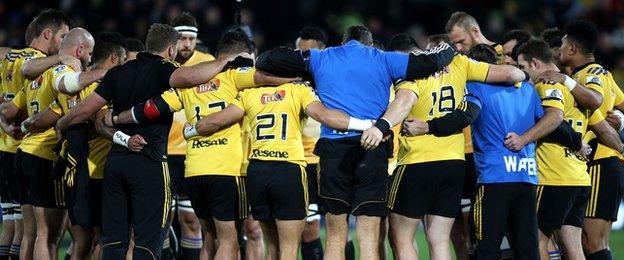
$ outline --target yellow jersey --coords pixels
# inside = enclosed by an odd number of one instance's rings
[[[59,93],[53,86],[57,79],[58,79],[66,73],[75,72],[72,68],[66,65],[57,65],[47,70],[36,79],[29,84],[25,89],[18,94],[13,101],[18,108],[28,110],[28,117],[43,111],[57,99]],[[57,143],[57,135],[54,128],[50,128],[44,132],[31,134],[26,135],[22,141],[19,147],[24,152],[49,160],[57,160],[57,155],[53,150]]]
[[[404,81],[397,86],[398,89],[407,89],[413,91],[417,95],[418,99],[411,109],[407,118],[412,118],[424,121],[443,116],[453,111],[462,100],[465,92],[466,81],[482,81],[486,79],[489,68],[489,64],[473,60],[463,55],[456,55],[450,64],[441,71],[430,77],[416,81]],[[400,146],[398,158],[398,165],[447,160],[464,160],[464,136],[462,132],[446,137],[438,137],[431,135],[426,135],[409,137],[405,136],[399,137]]]
[[[614,106],[624,102],[624,94],[614,80],[612,74],[597,63],[589,63],[574,70],[573,77],[578,83],[602,93],[603,99],[601,106],[597,109],[598,113],[593,113],[589,120],[589,126],[600,122],[607,116],[607,112],[613,109]],[[619,152],[608,147],[598,143],[593,160],[601,159],[615,156],[620,158],[624,158]],[[598,137],[590,130],[585,137],[585,141],[589,141]]]
[[[89,153],[87,157],[87,161],[90,179],[103,179],[104,167],[105,162],[112,144],[109,140],[99,135],[94,129],[90,129],[88,133],[87,132],[88,138]],[[94,82],[84,89],[80,91],[78,95],[74,96],[66,95],[68,94],[59,93],[58,98],[50,105],[50,109],[58,115],[62,116],[68,113],[78,102],[87,98],[97,87],[99,83],[98,82]],[[106,109],[106,106],[101,109]]]
[[[182,134],[183,129],[186,122],[185,114],[183,109],[174,113],[172,124],[168,138],[168,142],[167,155],[185,155],[186,151],[187,144]],[[192,66],[205,61],[210,61],[215,59],[212,55],[195,50],[190,58],[183,64],[180,66]]]
[[[245,176],[247,172],[247,168],[249,164],[249,156],[251,152],[251,128],[249,124],[249,122],[246,118],[242,120],[241,127],[241,136],[243,151],[243,161],[241,167],[241,174]]]
[[[19,91],[23,89],[25,85],[29,84],[31,81],[25,78],[21,71],[22,64],[26,61],[32,59],[46,56],[46,54],[36,49],[29,47],[21,49],[11,49],[7,54],[4,59],[0,61],[0,91],[5,101],[9,101],[13,100]],[[15,140],[10,136],[3,133],[0,137],[0,151],[15,153],[20,145],[21,140]]]
[[[243,90],[232,104],[245,111],[245,119],[249,122],[251,129],[251,153],[248,159],[254,159],[268,161],[283,161],[298,164],[305,167],[307,164],[303,149],[301,127],[306,107],[318,99],[311,88],[304,84],[296,83],[288,83],[278,86],[249,89]]]
[[[203,117],[222,110],[235,99],[240,90],[255,86],[254,80],[255,68],[239,68],[227,70],[218,74],[210,81],[193,88],[179,89],[167,91],[162,96],[172,110],[177,111],[184,109],[186,119],[189,123],[193,124]],[[243,158],[243,150],[241,136],[241,128],[238,123],[208,136],[197,136],[190,139],[187,143],[185,165],[185,177],[190,177],[204,175],[216,175],[241,176],[241,166]],[[211,163],[205,163],[208,158]]]
[[[591,186],[590,178],[586,171],[588,166],[581,158],[577,157],[575,152],[557,143],[545,141],[539,141],[536,151],[536,158],[538,165],[538,174],[539,185],[568,186]],[[581,111],[576,105],[574,98],[569,90],[563,85],[559,83],[537,83],[535,87],[542,101],[542,106],[554,108],[561,110],[564,114],[563,118],[573,126],[574,130],[584,135],[587,129],[588,121],[590,111],[585,110]]]

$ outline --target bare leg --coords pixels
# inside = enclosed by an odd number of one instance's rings
[[[582,244],[581,240],[582,234],[582,229],[578,227],[568,225],[564,225],[559,231],[556,231],[556,234],[561,244],[566,260],[581,260],[585,259],[582,248]]]
[[[347,214],[336,215],[329,213],[326,214],[327,234],[326,247],[327,247],[324,258],[333,260],[336,259],[345,259],[345,245],[347,241],[348,231]],[[364,232],[373,232],[371,230]]]
[[[77,259],[75,260],[84,259],[88,259],[92,250],[93,242],[94,238],[94,234],[93,230],[86,230],[79,226],[71,226],[71,232],[73,236],[73,244],[71,254],[71,259]]]
[[[419,225],[420,225],[421,219],[416,219],[407,217],[394,213],[389,213],[389,222],[391,242],[395,259],[399,260],[406,259],[418,259],[418,255],[416,250],[417,246],[414,240],[414,236]]]
[[[301,236],[305,225],[305,220],[303,219],[301,220],[276,220],[276,224],[278,233],[279,243],[279,259],[282,260],[296,259],[299,246],[301,240]]]
[[[379,233],[380,217],[365,216],[357,216],[356,229],[360,251],[360,259],[379,259]]]
[[[51,208],[34,207],[36,226],[37,230],[36,231],[37,236],[35,242],[34,258],[40,260],[50,259],[53,260],[57,258],[57,247],[60,240],[65,221],[65,209]]]
[[[247,239],[246,256],[248,260],[260,260],[264,259],[265,251],[263,239],[263,234],[259,222],[254,220],[250,217],[245,220],[245,231]]]
[[[584,252],[586,255],[594,253],[604,249],[609,249],[609,234],[610,236],[612,222],[609,222],[601,219],[591,218],[586,218],[584,221],[582,241],[583,247]]]
[[[427,215],[425,219],[426,221],[426,229],[427,239],[429,246],[431,254],[431,259],[436,260],[451,260],[450,239],[450,233],[453,223],[456,219],[441,216],[433,215]]]
[[[20,259],[33,259],[34,252],[35,242],[37,236],[36,231],[36,224],[33,207],[30,205],[22,205],[23,225],[23,236],[21,242]]]
[[[213,218],[215,224],[218,243],[217,250],[215,255],[215,259],[234,259],[238,258],[239,247],[238,240],[236,225],[235,221],[220,221]]]
[[[274,221],[261,221],[260,224],[263,234],[267,244],[268,254],[268,260],[277,260],[279,252],[279,236],[276,224]]]

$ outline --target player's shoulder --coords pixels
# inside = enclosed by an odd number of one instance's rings
[[[609,71],[605,69],[602,65],[598,63],[593,62],[584,65],[576,69],[575,70],[575,74],[583,76],[600,76],[609,74]]]
[[[199,51],[200,50],[195,50],[193,54],[194,57],[195,55],[197,59],[203,61],[210,61],[215,59],[216,58],[212,55],[208,53]]]

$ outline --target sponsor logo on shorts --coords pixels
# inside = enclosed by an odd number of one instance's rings
[[[286,93],[286,91],[284,90],[280,90],[274,93],[264,93],[261,97],[261,104],[264,105],[270,102],[278,102],[284,100]]]
[[[222,145],[227,145],[228,143],[228,139],[226,138],[220,138],[222,139],[206,140],[194,140],[192,143],[192,149],[201,148],[206,148],[211,146]]]
[[[254,149],[253,148],[251,157],[253,158],[258,157],[262,157],[281,158],[289,158],[289,153],[286,151],[263,150],[259,149]]]

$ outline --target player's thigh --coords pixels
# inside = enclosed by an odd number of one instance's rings
[[[388,182],[388,156],[390,155],[388,149],[388,144],[384,143],[374,149],[366,152],[355,162],[352,204],[353,208],[352,215],[360,215],[377,216],[382,217],[386,215],[386,207]]]
[[[617,220],[617,215],[621,199],[624,194],[624,168],[621,162],[615,156],[597,160],[590,163],[588,169],[592,182],[592,186],[585,215],[588,218],[597,218],[612,222]]]
[[[576,195],[578,191],[578,187],[564,186],[538,186],[536,191],[538,226],[541,232],[549,237],[554,231],[558,230],[562,227],[567,216],[573,206],[576,199]]]
[[[463,160],[449,160],[447,161],[441,161],[435,162],[433,166],[443,178],[436,190],[435,198],[428,214],[440,216],[448,218],[455,218],[460,209],[461,205],[462,191],[464,184],[465,164]]]

